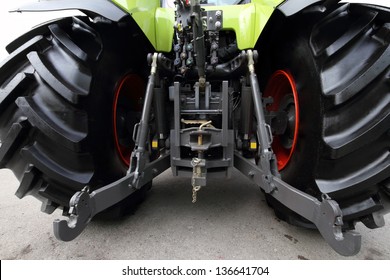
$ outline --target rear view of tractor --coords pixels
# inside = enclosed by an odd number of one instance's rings
[[[335,0],[207,0],[83,0],[54,0],[28,4],[17,11],[24,12],[78,9],[86,15],[45,22],[6,46],[10,56],[0,65],[0,168],[10,168],[21,183],[15,194],[20,198],[30,194],[42,201],[42,211],[50,214],[57,208],[62,208],[66,219],[54,221],[54,233],[59,240],[70,241],[77,237],[96,214],[103,212],[107,215],[120,216],[130,212],[145,198],[154,178],[170,167],[174,176],[189,177],[189,203],[197,203],[199,192],[206,192],[209,178],[227,179],[235,167],[264,192],[267,201],[279,218],[296,225],[318,229],[330,246],[342,255],[354,255],[360,250],[361,236],[354,230],[356,223],[361,222],[371,229],[384,226],[383,216],[390,208],[390,9],[382,6],[342,3]]]

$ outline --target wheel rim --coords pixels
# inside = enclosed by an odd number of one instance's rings
[[[278,70],[271,77],[265,90],[264,97],[272,97],[274,102],[267,106],[267,110],[273,112],[282,112],[286,115],[287,119],[286,127],[284,131],[274,136],[272,147],[277,159],[278,170],[283,170],[289,163],[296,148],[298,138],[299,124],[299,111],[298,94],[295,82],[292,76],[288,71]]]
[[[128,74],[118,81],[118,85],[115,91],[113,105],[113,127],[115,146],[117,152],[122,162],[129,167],[130,163],[130,156],[134,146],[132,135],[134,125],[138,122],[140,114],[142,110],[142,97],[144,93],[144,82],[142,78],[135,74]]]

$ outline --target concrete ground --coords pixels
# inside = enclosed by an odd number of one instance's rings
[[[276,218],[272,210],[267,205],[261,191],[238,172],[234,172],[232,179],[225,181],[214,181],[200,191],[197,204],[191,204],[191,189],[189,179],[173,178],[168,170],[154,181],[154,186],[148,197],[135,214],[120,221],[96,221],[91,223],[82,235],[75,240],[67,243],[56,240],[52,231],[52,220],[61,217],[61,211],[56,211],[52,216],[40,212],[40,202],[31,196],[20,200],[13,195],[18,185],[12,173],[7,170],[0,170],[0,259],[216,259],[285,259],[289,260],[300,259],[390,259],[390,226],[374,230],[367,229],[359,223],[357,229],[362,235],[362,249],[358,255],[347,258],[340,256],[330,248],[317,231],[303,229],[292,226]],[[390,216],[386,216],[387,224],[390,224]]]
[[[267,207],[264,197],[258,188],[245,179],[240,173],[236,172],[230,181],[214,181],[200,191],[197,204],[191,204],[191,187],[188,179],[173,178],[168,171],[157,178],[147,200],[141,205],[136,214],[119,221],[97,221],[90,224],[82,235],[74,241],[67,243],[56,241],[52,231],[52,221],[62,216],[59,210],[50,216],[40,212],[40,202],[30,196],[21,200],[14,196],[18,183],[9,170],[0,170],[0,259],[191,259],[362,259],[390,259],[390,226],[375,230],[371,230],[358,223],[357,229],[363,235],[361,252],[354,257],[344,258],[333,251],[316,231],[297,228],[277,219],[271,209]],[[0,61],[5,57],[4,46],[14,38],[33,25],[56,16],[7,14],[7,10],[27,0],[16,0],[0,2]],[[386,222],[390,223],[390,216],[386,216]]]

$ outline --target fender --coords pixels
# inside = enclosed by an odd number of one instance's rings
[[[143,2],[147,5],[141,9],[137,5],[137,1],[115,0],[52,0],[48,1],[41,1],[24,5],[10,12],[47,12],[52,11],[79,10],[87,15],[91,17],[98,15],[114,22],[118,22],[123,21],[127,18],[131,18],[136,22],[155,49],[159,51],[169,52],[172,48],[173,28],[173,24],[174,12],[166,9],[159,8],[160,0],[148,0]],[[121,5],[130,3],[131,9],[127,9],[129,5]],[[155,34],[163,34],[158,37]],[[148,9],[150,5],[152,8]]]
[[[340,2],[340,0],[325,0],[327,1],[321,0],[302,0],[298,1],[294,0],[286,0],[286,1],[279,5],[277,9],[279,10],[287,17],[291,16],[312,5],[320,2],[324,2],[323,3],[320,8],[325,9],[329,8],[328,7]]]
[[[92,13],[102,16],[114,22],[118,22],[130,15],[114,4],[113,2],[106,0],[53,0],[51,1],[42,1],[34,3],[30,3],[26,4],[15,10],[10,11],[13,12],[45,12],[52,11],[75,10],[79,10],[83,12],[88,15]]]

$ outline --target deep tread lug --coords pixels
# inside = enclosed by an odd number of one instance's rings
[[[87,94],[86,92],[78,91],[74,89],[69,85],[67,85],[65,81],[61,81],[60,77],[56,77],[54,73],[39,54],[36,52],[32,52],[28,54],[28,58],[31,64],[37,72],[42,79],[57,93],[62,97],[72,103],[76,105],[79,101],[79,96],[86,96]]]
[[[22,179],[20,183],[20,185],[15,194],[20,199],[24,197],[32,191],[39,179],[38,178],[39,173],[37,169],[32,165],[30,165],[25,172]]]
[[[318,57],[319,56],[325,52],[327,48],[331,45],[327,42],[324,42],[323,39],[322,31],[323,29],[327,29],[327,25],[333,21],[335,21],[345,17],[346,16],[350,6],[349,2],[344,4],[329,14],[316,24],[314,25],[313,32],[310,37],[309,40],[310,47],[312,48],[314,55]]]
[[[333,104],[336,106],[346,102],[353,97],[359,92],[364,89],[365,86],[375,80],[375,78],[383,72],[388,66],[388,59],[390,56],[390,44],[383,52],[379,58],[375,60],[375,62],[368,67],[347,86],[340,91],[336,93],[328,95],[329,98],[331,98]]]
[[[43,201],[41,207],[41,211],[47,214],[51,214],[58,208],[58,204],[57,204],[53,202],[48,199],[47,199]]]
[[[330,57],[336,54],[340,51],[347,47],[361,35],[367,31],[371,26],[372,23],[376,17],[378,13],[376,12],[372,12],[363,16],[362,18],[358,19],[356,23],[354,23],[354,29],[348,32],[341,37],[331,45],[325,50],[326,56]]]
[[[25,62],[25,59],[28,53],[32,51],[36,51],[36,50],[40,51],[44,49],[50,45],[48,41],[43,35],[38,35],[27,42],[21,46],[14,52],[3,61],[0,65],[0,84],[4,83],[7,76],[8,78],[8,73],[13,71],[19,65]]]
[[[357,170],[346,177],[338,178],[335,174],[332,179],[323,178],[315,180],[317,184],[323,193],[331,193],[333,198],[334,196],[338,199],[346,198],[346,196],[350,195],[352,188],[354,195],[363,194],[366,192],[370,193],[370,186],[374,187],[376,183],[385,180],[389,176],[390,172],[390,151],[377,158],[371,162],[367,162],[366,166]],[[335,173],[337,174],[335,170],[329,169],[327,175]],[[320,172],[319,176],[325,176],[325,171],[321,173]]]
[[[76,32],[81,32],[87,36],[88,36],[93,39],[95,44],[95,49],[94,47],[93,51],[88,52],[88,60],[94,62],[98,61],[101,55],[103,49],[102,46],[99,36],[94,29],[93,29],[80,18],[78,17],[73,17],[72,29]]]
[[[46,155],[36,143],[34,145],[22,149],[21,152],[22,157],[26,159],[30,162],[40,171],[48,176],[65,185],[72,186],[75,190],[80,189],[89,183],[93,175],[93,171],[84,171],[86,172],[71,170],[66,168],[62,166],[55,162]]]
[[[0,114],[5,111],[6,108],[14,102],[14,101],[20,93],[21,89],[22,90],[29,84],[30,84],[32,80],[33,82],[32,73],[18,73],[7,85],[4,89],[0,89]]]
[[[314,43],[319,35],[319,37],[323,36],[322,32],[319,32],[312,37],[310,42],[312,47],[314,51],[315,56],[320,56],[324,55],[329,58],[330,57],[349,47],[352,43],[371,28],[373,22],[379,13],[371,11],[365,14],[361,17],[356,20],[353,24],[353,29],[348,30],[337,39],[329,45],[318,45]],[[338,17],[340,18],[344,16],[347,16],[347,12],[350,6],[349,4],[345,4],[345,5],[336,10],[325,18],[318,24],[315,27],[315,29],[321,30],[322,26],[327,24],[329,22]]]
[[[390,103],[390,94],[380,96],[375,94],[378,92],[384,92],[387,90],[390,71],[382,75],[370,86],[360,93],[360,97],[353,102],[348,102],[342,106],[330,110],[325,116],[323,123],[324,130],[323,137],[325,145],[324,150],[324,156],[334,159],[340,158],[360,149],[364,149],[365,145],[370,142],[374,143],[379,141],[378,139],[386,135],[390,125],[390,112],[387,110]],[[364,114],[355,108],[365,108],[370,109]],[[345,115],[343,119],[338,118],[341,114]]]
[[[19,97],[16,101],[17,105],[27,117],[32,125],[38,128],[41,132],[54,139],[59,143],[72,150],[76,151],[80,151],[82,142],[87,136],[85,132],[74,131],[69,128],[62,127],[46,116],[39,106],[35,104],[31,97]]]
[[[30,127],[29,123],[25,120],[18,123],[14,123],[8,132],[7,136],[6,136],[4,141],[2,141],[2,144],[0,148],[0,168],[5,168],[8,161],[13,155],[19,147],[19,146],[24,140],[28,133]]]
[[[41,201],[45,202],[49,202],[51,206],[59,205],[57,206],[63,205],[64,215],[68,214],[67,213],[66,209],[68,209],[69,205],[69,201],[74,193],[75,192],[71,190],[57,186],[50,185],[52,184],[44,183],[46,184],[42,184],[38,190],[38,193],[43,200]],[[64,199],[66,199],[66,203],[64,205]],[[45,209],[40,209],[44,212]]]
[[[357,203],[354,203],[350,205],[343,207],[343,215],[345,219],[350,220],[356,219],[363,216],[363,217],[370,214],[370,213],[378,211],[383,209],[383,206],[377,201],[372,197],[370,197],[366,199]]]
[[[81,49],[71,40],[66,32],[60,28],[58,24],[54,24],[49,26],[49,29],[56,40],[75,58],[78,59],[82,62],[87,62],[88,60],[88,55]]]
[[[41,34],[43,34],[47,33],[48,24],[49,25],[53,23],[51,22],[56,22],[57,24],[62,25],[69,24],[72,20],[72,19],[68,17],[69,18],[65,18],[58,20],[53,20],[43,24],[29,31],[16,39],[12,42],[7,45],[6,48],[7,52],[10,54],[14,52],[20,47],[33,38],[37,36],[41,36]]]
[[[333,137],[325,137],[324,139],[327,146],[324,149],[324,155],[332,159],[340,158],[349,154],[355,151],[364,147],[368,141],[377,139],[379,137],[384,134],[390,125],[390,113],[385,118],[380,121],[376,123],[371,127],[366,130],[355,131],[347,138],[350,140],[339,140],[337,136]]]

